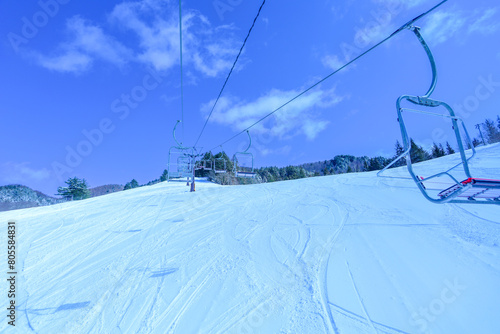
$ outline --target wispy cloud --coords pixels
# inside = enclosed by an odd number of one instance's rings
[[[442,10],[430,15],[423,28],[423,32],[430,43],[435,45],[445,42],[450,39],[457,37],[462,41],[469,35],[476,34],[488,35],[500,30],[499,16],[497,8],[485,8],[469,12],[454,9],[450,10]]]
[[[82,72],[90,68],[94,60],[101,60],[118,66],[122,66],[131,58],[132,52],[112,37],[105,34],[102,28],[85,20],[79,16],[75,16],[67,21],[66,28],[71,38],[69,41],[61,43],[53,54],[49,55],[44,55],[39,53],[35,53],[36,58],[43,67],[53,70],[63,72]]]
[[[325,67],[332,70],[337,70],[343,66],[344,66],[346,62],[341,60],[338,55],[327,55],[322,58],[322,62]],[[348,66],[345,70],[346,70],[350,69],[349,68]]]
[[[177,63],[179,59],[179,50],[180,50],[178,21],[172,13],[164,18],[157,14],[168,11],[155,1],[137,1],[135,2],[124,2],[115,6],[110,16],[110,20],[118,26],[122,27],[135,34],[138,39],[138,43],[139,47],[136,54],[137,60],[154,66],[156,70],[165,70],[169,69]],[[184,18],[184,30],[189,29],[188,23],[193,15],[190,15]],[[187,36],[185,40],[190,40]]]
[[[258,152],[263,156],[274,155],[287,155],[291,152],[292,148],[290,145],[286,145],[277,149],[271,149],[263,145],[262,145],[258,147],[257,148]]]
[[[267,121],[258,124],[251,130],[260,133],[265,133],[271,136],[286,139],[302,134],[309,140],[313,140],[321,131],[325,130],[329,122],[318,117],[319,111],[332,107],[342,101],[343,97],[336,95],[334,89],[329,90],[318,90],[303,96],[288,105],[276,113]],[[255,100],[250,102],[241,100],[233,97],[222,97],[218,105],[211,118],[211,121],[217,123],[228,126],[240,131],[248,127],[266,115],[284,104],[298,94],[298,91],[285,91],[274,89],[266,94]],[[202,111],[205,117],[210,110],[215,101],[212,101],[202,106]]]
[[[341,54],[328,54],[322,57],[322,61],[324,66],[331,69],[336,69],[361,53],[366,48],[381,40],[386,37],[397,28],[395,22],[396,19],[401,13],[410,8],[430,0],[413,0],[409,1],[397,0],[371,0],[377,6],[365,17],[361,18],[354,29],[351,41],[345,41],[340,43]]]
[[[47,69],[56,71],[61,72],[69,72],[78,74],[84,72],[89,69],[93,61],[91,57],[76,50],[66,50],[61,54],[50,56],[46,56],[38,53],[34,53],[34,56],[39,64]]]
[[[446,11],[442,10],[431,14],[428,19],[422,30],[422,32],[430,44],[436,45],[445,42],[459,33],[466,23],[466,19],[463,13],[456,11]]]
[[[325,67],[335,69],[350,60],[368,47],[382,40],[400,26],[401,22],[395,23],[400,14],[411,8],[433,2],[429,0],[412,0],[408,1],[398,0],[372,0],[378,6],[366,17],[361,19],[354,31],[352,41],[341,43],[341,54],[329,54],[322,57],[322,62]],[[500,30],[500,26],[497,8],[477,9],[472,12],[456,9],[460,7],[456,4],[453,8],[442,9],[430,14],[422,24],[422,32],[429,43],[435,45],[443,43],[457,36],[469,35],[473,33],[490,34]]]
[[[476,19],[472,19],[473,23],[469,25],[468,30],[469,33],[491,34],[499,30],[500,26],[499,19],[497,14],[499,10],[496,8],[490,8],[486,10],[475,14]]]
[[[36,169],[29,167],[30,163],[26,162],[22,163],[8,162],[0,165],[0,171],[2,176],[0,182],[7,184],[26,184],[48,180],[52,176],[49,170],[45,168],[41,169]]]
[[[138,1],[125,1],[115,6],[108,17],[109,21],[98,24],[88,21],[78,15],[67,21],[66,29],[70,39],[60,43],[52,53],[44,54],[33,52],[38,63],[45,68],[62,72],[80,73],[90,69],[98,61],[121,67],[132,62],[144,64],[154,67],[157,71],[167,71],[180,63],[179,21],[174,1],[142,0]],[[207,18],[193,10],[185,10],[183,14],[183,58],[185,64],[198,74],[213,77],[228,71],[238,50],[232,27],[227,25],[213,27]]]

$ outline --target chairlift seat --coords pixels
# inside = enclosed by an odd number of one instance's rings
[[[236,171],[236,177],[240,177],[255,178],[256,174],[257,173],[251,172],[238,171],[237,173]]]
[[[500,201],[500,180],[496,180],[475,178],[469,178],[459,183],[461,184],[456,184],[440,192],[438,196],[443,199],[450,197],[464,197],[470,200],[484,199],[487,200]]]

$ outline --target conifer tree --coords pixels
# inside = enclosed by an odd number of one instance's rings
[[[434,142],[432,148],[431,152],[432,158],[436,158],[441,157],[445,155],[445,152],[443,147],[440,143],[439,145]]]
[[[455,152],[455,151],[451,146],[447,140],[446,145],[446,152],[448,155],[456,153]]]
[[[160,182],[163,182],[167,180],[168,175],[168,171],[165,169],[162,174],[160,178]]]
[[[476,147],[480,145],[482,143],[476,138],[474,138],[472,142],[473,146]]]
[[[410,155],[412,163],[415,163],[424,161],[429,159],[429,156],[427,152],[420,146],[418,146],[411,138],[411,146]]]
[[[395,147],[395,158],[399,157],[400,155],[404,153],[404,149],[402,145],[401,145],[399,141],[397,141]],[[403,157],[392,166],[397,167],[406,165],[406,158]]]
[[[495,125],[493,121],[489,119],[486,119],[484,125],[483,123],[483,127],[486,133],[487,138],[489,143],[493,143],[498,142],[500,141],[500,131]]]
[[[73,177],[64,182],[67,184],[67,187],[58,187],[58,195],[63,197],[68,200],[78,200],[85,199],[90,197],[90,191],[88,187],[87,183],[85,179],[78,179],[77,177]]]
[[[137,180],[133,179],[131,179],[133,180],[129,182],[125,185],[124,190],[132,189],[135,188],[139,187],[139,184]]]

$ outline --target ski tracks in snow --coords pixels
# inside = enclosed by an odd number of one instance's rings
[[[272,209],[274,214],[268,216],[264,233],[268,234],[268,242],[261,248],[268,247],[268,251],[262,252],[273,255],[274,259],[267,259],[268,263],[262,265],[266,268],[276,268],[274,273],[263,273],[262,279],[272,280],[279,297],[278,301],[285,309],[284,313],[292,319],[281,330],[288,332],[295,332],[307,327],[311,333],[320,332],[333,332],[337,331],[328,303],[327,295],[326,270],[328,260],[337,239],[344,226],[348,216],[347,212],[330,196],[326,198],[316,194],[319,190],[306,186],[301,191],[287,194],[275,193],[271,195],[276,199]],[[294,203],[294,209],[290,210],[290,203]],[[286,202],[287,209],[281,209]],[[331,188],[325,190],[331,193]],[[285,213],[287,218],[282,218]]]

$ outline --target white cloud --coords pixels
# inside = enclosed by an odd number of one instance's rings
[[[46,56],[39,54],[35,54],[36,59],[40,65],[50,70],[54,70],[60,72],[65,72],[80,73],[85,71],[91,67],[92,61],[91,57],[80,52],[73,50],[69,50],[60,55],[52,56]]]
[[[304,95],[281,109],[264,122],[262,122],[252,128],[252,132],[265,133],[271,136],[284,139],[299,135],[305,135],[308,140],[313,140],[321,131],[325,130],[329,122],[328,121],[319,119],[316,115],[322,110],[329,108],[341,102],[343,98],[335,94],[334,89],[329,90],[318,90]],[[235,130],[240,131],[250,126],[265,116],[283,105],[294,97],[298,95],[299,91],[283,91],[274,89],[254,101],[249,102],[240,100],[236,98],[226,97],[221,98],[211,118],[211,121],[217,123],[228,126],[232,126]],[[205,117],[209,113],[215,101],[211,101],[201,107]]]
[[[41,169],[34,169],[28,166],[31,165],[26,162],[22,163],[8,162],[0,165],[1,176],[2,174],[1,182],[8,184],[28,184],[34,182],[39,182],[50,179],[51,174],[49,170],[45,168]]]
[[[344,65],[345,65],[345,62],[340,60],[338,56],[336,55],[327,55],[322,58],[322,62],[324,66],[332,70],[337,70]]]
[[[440,44],[455,36],[465,24],[466,20],[463,14],[459,12],[453,11],[439,11],[430,15],[427,21],[422,30],[422,33],[428,42],[435,45]]]
[[[356,29],[354,37],[354,44],[359,48],[364,48],[375,43],[379,42],[391,34],[395,29],[395,27],[392,23],[392,17],[386,21],[386,23],[381,24],[375,21],[369,22],[365,27]]]
[[[355,28],[353,39],[351,42],[344,42],[340,44],[341,55],[328,54],[322,58],[323,65],[328,68],[335,69],[339,67],[340,63],[350,61],[353,57],[358,55],[368,47],[382,40],[387,37],[401,25],[401,22],[396,23],[403,13],[411,8],[433,2],[429,0],[411,0],[407,1],[399,0],[372,0],[377,6],[374,10],[370,11],[370,15],[361,19],[359,23],[360,27]],[[471,13],[454,9],[442,9],[431,14],[427,17],[426,22],[422,24],[424,36],[429,43],[434,45],[443,43],[456,36],[460,36],[466,32],[471,33],[491,34],[499,30],[500,26],[499,20],[494,16],[498,13],[496,8],[479,9]],[[467,31],[464,30],[468,27]]]
[[[140,49],[136,58],[141,62],[151,65],[158,70],[167,70],[178,64],[180,57],[179,23],[177,13],[165,3],[161,5],[158,1],[139,1],[135,2],[125,2],[116,6],[110,16],[111,20],[130,30],[138,37]],[[226,26],[212,27],[207,18],[195,11],[185,11],[182,19],[183,31],[183,60],[185,65],[191,65],[198,71],[207,76],[213,77],[229,70],[237,51],[235,42],[230,33],[233,28]]]
[[[494,33],[500,29],[500,24],[496,15],[498,10],[495,8],[479,9],[469,13],[457,10],[450,10],[448,11],[442,10],[430,15],[423,27],[423,32],[424,36],[430,43],[435,45],[445,42],[451,38],[456,37],[463,40],[467,34],[471,34],[476,33],[486,35]]]
[[[321,132],[326,129],[326,128],[329,123],[328,121],[321,121],[317,120],[315,121],[308,119],[306,119],[303,124],[302,129],[308,140],[312,140],[316,138],[317,135]]]
[[[500,23],[498,22],[498,18],[493,18],[497,12],[497,8],[491,8],[479,13],[480,16],[476,18],[471,18],[474,22],[469,25],[468,31],[469,33],[492,34],[500,29]]]
[[[359,26],[354,29],[353,41],[340,43],[341,55],[330,54],[323,57],[322,60],[324,66],[331,69],[336,69],[360,54],[368,47],[382,40],[388,36],[397,28],[394,22],[400,15],[400,14],[408,9],[428,0],[414,0],[410,1],[396,0],[372,0],[377,5],[368,15],[359,21]]]
[[[92,23],[79,16],[72,17],[66,24],[66,31],[70,37],[68,41],[59,43],[54,52],[48,54],[32,53],[39,64],[49,69],[64,72],[81,73],[91,68],[93,64],[99,61],[121,67],[132,62],[145,64],[163,72],[179,65],[180,57],[179,20],[176,1],[150,0],[137,0],[135,1],[125,1],[115,6],[111,12],[105,25]],[[226,25],[213,27],[207,18],[193,10],[184,10],[183,15],[183,59],[186,70],[212,77],[227,73],[233,62],[239,47],[233,35],[233,27]]]
[[[290,145],[286,145],[280,148],[276,149],[269,149],[263,145],[259,147],[258,146],[257,150],[262,156],[275,155],[287,155],[291,152],[292,148]]]
[[[38,53],[34,54],[40,65],[51,70],[63,72],[72,72],[79,73],[89,69],[96,58],[119,66],[124,65],[131,56],[131,51],[110,36],[106,35],[100,27],[84,20],[80,16],[75,16],[67,21],[66,27],[72,38],[71,41],[62,43],[57,47],[58,51],[51,55],[45,55]]]
[[[373,0],[374,3],[377,3],[383,5],[383,7],[393,11],[397,10],[400,8],[410,8],[429,2],[431,2],[431,0]]]
[[[157,14],[165,11],[165,9],[159,8],[157,3],[153,1],[139,1],[135,2],[124,2],[115,6],[110,16],[111,21],[131,31],[138,37],[139,45],[139,50],[136,56],[139,61],[152,65],[158,70],[164,70],[169,69],[177,63],[179,59],[179,32],[178,23],[172,14],[166,19],[157,16],[154,12],[159,11]],[[145,17],[151,18],[146,21]],[[190,20],[185,17],[184,21]]]
[[[74,47],[96,57],[121,66],[131,57],[131,51],[129,50],[111,36],[105,34],[101,28],[88,22],[77,16],[71,19],[68,23],[68,29],[74,34],[75,39],[72,43]]]

